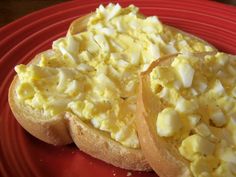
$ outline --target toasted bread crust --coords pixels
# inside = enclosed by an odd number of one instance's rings
[[[155,121],[154,117],[155,113],[161,110],[162,104],[161,106],[157,100],[156,102],[156,96],[151,92],[148,81],[149,81],[148,77],[141,75],[140,78],[140,85],[139,87],[140,91],[138,96],[137,107],[136,125],[141,146],[141,148],[145,156],[149,163],[155,171],[160,177],[190,177],[191,174],[188,168],[188,163],[184,160],[177,154],[177,150],[171,142],[167,142],[162,138],[157,135],[155,127]]]
[[[22,126],[25,129],[31,134],[41,140],[47,143],[55,145],[63,145],[67,144],[72,143],[72,139],[71,138],[68,130],[67,129],[66,121],[64,120],[63,115],[58,115],[52,118],[48,118],[43,115],[42,112],[35,110],[19,101],[16,94],[16,89],[19,82],[18,76],[15,76],[10,86],[8,94],[8,101],[11,109],[14,115],[17,120]],[[49,50],[37,55],[31,62],[32,63],[36,63],[41,57],[41,55],[48,55],[52,53],[54,51],[50,50]]]
[[[93,13],[91,13],[84,16],[80,16],[82,17],[76,19],[70,24],[69,29],[67,33],[67,35],[71,34],[72,35],[80,32],[86,30],[87,22],[88,24],[89,19]]]
[[[103,132],[100,131],[81,121],[78,117],[74,116],[69,113],[67,113],[65,117],[69,120],[70,124],[70,131],[72,138],[75,143],[80,149],[86,153],[94,157],[102,160],[108,163],[112,163],[113,165],[121,168],[142,171],[150,171],[151,169],[149,165],[145,159],[140,149],[136,149],[128,148],[113,140]]]

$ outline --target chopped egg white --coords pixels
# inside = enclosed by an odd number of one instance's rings
[[[191,113],[195,112],[198,108],[198,102],[197,104],[196,100],[186,100],[185,98],[181,97],[180,96],[178,100],[177,100],[175,109],[181,113]]]
[[[182,126],[181,121],[178,114],[174,109],[170,108],[165,108],[165,109],[161,111],[158,115],[156,123],[157,131],[158,135],[164,137],[168,137],[172,136],[177,132],[179,131]]]
[[[176,68],[177,71],[179,75],[183,85],[186,88],[191,87],[193,79],[194,74],[194,70],[191,66],[190,64],[185,63],[181,63],[177,65]]]

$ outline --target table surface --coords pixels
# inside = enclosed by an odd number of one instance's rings
[[[25,15],[40,9],[56,4],[67,1],[68,0],[0,0],[0,27],[5,25]],[[236,6],[236,0],[216,0],[219,2],[234,5]]]
[[[40,9],[57,4],[63,2],[68,1],[66,0],[0,0],[0,26],[3,26],[23,16]]]

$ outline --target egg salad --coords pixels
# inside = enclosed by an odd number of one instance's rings
[[[151,89],[165,106],[157,115],[156,125],[157,133],[160,137],[173,139],[173,141],[179,142],[179,152],[184,158],[190,162],[190,169],[194,177],[231,177],[236,176],[236,57],[222,53],[218,53],[213,55],[207,55],[203,57],[199,57],[189,54],[180,54],[174,58],[173,62],[168,66],[157,66],[150,74]]]
[[[156,16],[145,17],[139,13],[139,9],[133,5],[123,8],[118,4],[109,4],[105,7],[101,4],[88,20],[85,31],[75,34],[68,33],[66,37],[61,38],[53,42],[52,48],[57,53],[54,55],[42,55],[40,60],[37,64],[23,65],[19,65],[15,67],[20,83],[17,88],[17,96],[23,102],[34,109],[40,110],[45,116],[49,118],[64,112],[71,112],[87,123],[100,130],[106,132],[107,136],[127,147],[134,148],[139,148],[139,143],[134,124],[136,105],[136,99],[138,88],[138,73],[147,68],[152,61],[164,55],[179,52],[190,52],[211,51],[215,49],[200,40],[166,26],[162,24]]]

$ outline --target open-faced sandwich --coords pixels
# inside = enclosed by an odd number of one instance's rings
[[[194,36],[172,27],[162,24],[156,16],[146,17],[139,13],[138,8],[132,5],[123,9],[119,4],[110,4],[105,7],[101,5],[95,12],[75,20],[71,25],[66,36],[55,41],[50,50],[40,53],[26,65],[22,64],[15,67],[16,74],[9,91],[9,100],[10,106],[18,122],[31,134],[45,142],[56,145],[62,145],[74,142],[83,151],[106,162],[122,168],[142,171],[151,169],[144,157],[140,147],[135,125],[136,101],[139,81],[138,73],[144,70],[156,59],[162,56],[179,52],[185,53],[190,52],[198,52],[217,51],[214,47],[202,40]]]
[[[136,120],[140,143],[144,154],[150,164],[160,177],[232,177],[236,176],[236,118],[236,56],[223,53],[216,53],[187,54],[177,54],[161,58],[153,63],[148,69],[140,75],[140,83],[138,101],[137,116]]]

